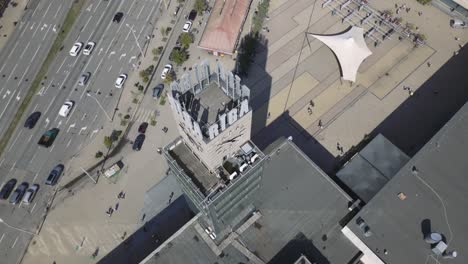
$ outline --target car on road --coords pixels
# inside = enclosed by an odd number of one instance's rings
[[[117,12],[114,16],[113,20],[111,21],[119,23],[121,20],[124,14],[121,12]]]
[[[83,50],[83,54],[86,55],[90,55],[92,52],[96,44],[95,42],[88,42],[85,46]]]
[[[138,129],[138,132],[143,134],[145,133],[148,126],[148,123],[146,122],[142,122],[144,123],[141,123]]]
[[[161,79],[164,79],[162,80],[166,79],[168,73],[170,73],[172,69],[172,65],[170,64],[166,64],[164,67],[164,68],[161,74]]]
[[[82,73],[78,80],[78,85],[81,86],[85,86],[87,83],[91,75],[91,73],[89,72],[85,72],[87,73]]]
[[[81,50],[83,45],[83,43],[81,42],[76,42],[72,47],[69,53],[72,56],[77,56]]]
[[[128,76],[126,75],[128,74],[120,74],[116,80],[115,85],[115,87],[120,89],[121,88],[122,88]]]
[[[186,21],[186,22],[183,27],[182,31],[187,33],[188,32],[189,32],[192,26],[192,22],[190,21]]]
[[[191,11],[188,16],[188,20],[193,21],[194,21],[197,15],[197,14],[196,10],[191,10]]]
[[[63,117],[68,117],[74,105],[74,102],[70,100],[67,100],[62,106],[59,111],[59,115]]]
[[[24,126],[26,128],[33,129],[35,125],[39,119],[41,115],[41,112],[33,112],[26,120]]]
[[[17,180],[15,179],[10,179],[2,188],[0,191],[0,199],[6,200],[7,199],[14,188],[17,182]]]
[[[60,164],[59,164],[55,166],[49,174],[49,175],[46,180],[45,184],[48,185],[52,185],[52,186],[56,184],[58,180],[58,179],[62,173],[64,169],[64,165]]]
[[[141,150],[143,143],[145,139],[145,135],[143,134],[139,134],[136,138],[133,144],[133,150],[137,151]]]
[[[10,203],[13,204],[17,204],[21,199],[29,186],[30,185],[26,182],[23,182],[22,184],[18,186],[11,196],[9,200]]]
[[[164,84],[158,84],[157,86],[153,88],[153,94],[152,92],[153,99],[156,99],[160,97],[162,93],[162,92],[164,89]]]
[[[38,142],[38,145],[43,146],[47,148],[51,146],[55,140],[60,130],[57,128],[53,128],[51,129],[46,131],[41,137]]]
[[[26,192],[23,197],[22,202],[23,204],[27,205],[31,203],[35,197],[39,188],[39,184],[33,184]]]

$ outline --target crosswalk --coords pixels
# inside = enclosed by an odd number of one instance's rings
[[[135,115],[134,121],[145,122],[150,122],[152,118],[153,119],[156,118],[157,114],[157,110],[153,109],[139,109]]]

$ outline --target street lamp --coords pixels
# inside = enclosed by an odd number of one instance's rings
[[[102,110],[105,114],[109,121],[111,122],[113,121],[107,113],[96,97],[92,96],[90,93],[86,93],[87,96],[92,98],[96,101],[98,105]]]
[[[11,228],[19,231],[33,235],[37,235],[37,233],[35,233],[19,228],[12,226],[7,223],[2,219],[0,217],[0,223],[2,223]]]
[[[143,53],[142,48],[140,46],[138,42],[138,40],[135,34],[135,29],[134,31],[133,26],[131,27],[130,28],[129,24],[125,24],[127,28],[128,27],[129,28],[132,33],[132,34],[134,37],[136,43],[142,55]]]

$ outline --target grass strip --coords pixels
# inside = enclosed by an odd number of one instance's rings
[[[87,0],[75,0],[73,3],[66,16],[62,27],[51,47],[46,58],[42,64],[40,70],[39,70],[22,102],[14,116],[14,117],[5,133],[0,141],[0,157],[12,136],[22,116],[27,109],[33,97],[38,91],[41,85],[42,80],[46,75],[48,71],[49,67],[56,57],[57,53],[63,48],[62,44],[68,34],[86,1]]]

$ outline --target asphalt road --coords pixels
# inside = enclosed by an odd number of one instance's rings
[[[52,187],[43,184],[53,166],[67,161],[92,139],[104,122],[108,122],[106,115],[111,117],[118,103],[119,96],[122,90],[113,87],[117,76],[122,73],[129,73],[137,62],[140,52],[152,31],[155,15],[160,1],[152,0],[135,1],[127,0],[111,1],[91,0],[86,5],[64,43],[64,47],[50,68],[41,90],[33,99],[27,112],[41,111],[42,116],[32,131],[19,126],[0,160],[0,180],[2,185],[11,178],[16,178],[19,183],[25,181],[31,184],[38,183],[41,187],[33,203],[27,206],[22,204],[14,206],[4,201],[0,202],[0,218],[9,224],[33,232],[37,232],[46,212],[46,207],[58,186]],[[14,229],[5,225],[0,225],[0,255],[10,263],[15,263],[22,255],[32,235]],[[69,56],[69,51],[75,41],[86,42],[91,41],[97,43],[91,56],[80,55],[76,57]],[[54,127],[59,128],[60,132],[53,145],[49,149],[40,146],[36,143],[45,131]],[[74,100],[75,106],[67,118],[59,117],[58,112],[65,100]],[[33,57],[38,45],[50,45],[52,41],[47,44],[38,39],[25,48],[24,58]],[[82,72],[91,72],[91,78],[85,87],[77,86],[77,80]],[[125,14],[120,23],[113,23],[112,18],[118,10]],[[5,69],[15,67],[16,60],[7,61]],[[12,115],[8,105],[4,116]],[[133,84],[127,83],[125,87],[132,89]],[[4,121],[5,117],[0,117],[0,123]],[[92,95],[87,97],[87,91]],[[26,119],[26,114],[20,124]]]

